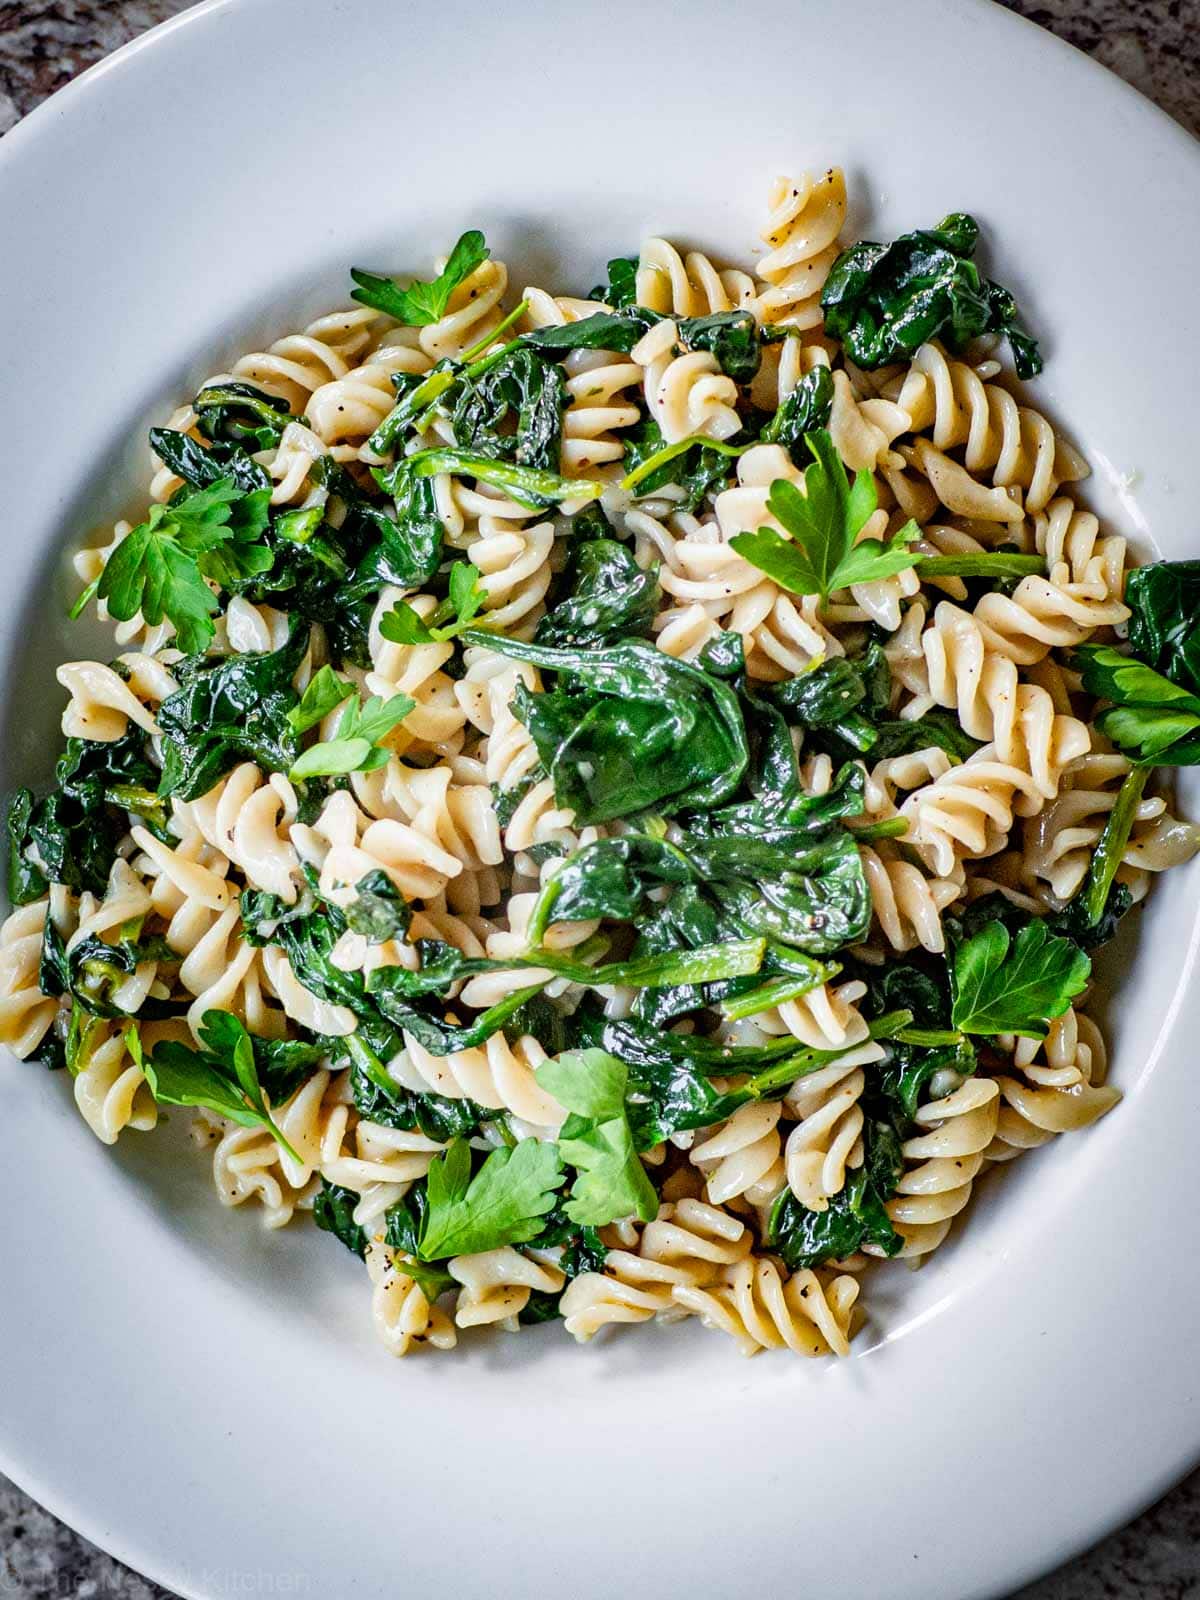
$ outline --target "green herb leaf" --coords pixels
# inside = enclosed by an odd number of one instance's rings
[[[1049,1022],[1063,1014],[1089,981],[1091,960],[1070,940],[1049,932],[1043,920],[1034,918],[1012,938],[1004,924],[994,921],[956,949],[952,971],[952,1024],[962,1032],[987,1035],[1014,1034],[1037,1038],[1046,1037]]]
[[[1111,645],[1079,645],[1073,656],[1087,692],[1114,703],[1096,718],[1096,725],[1136,764],[1186,766],[1200,764],[1200,698],[1135,657],[1121,653]]]
[[[648,1222],[658,1214],[658,1197],[636,1151],[625,1105],[628,1072],[624,1063],[600,1049],[567,1053],[543,1062],[535,1073],[538,1083],[571,1113],[559,1133],[559,1149],[563,1159],[579,1172],[564,1208],[567,1217],[578,1224],[597,1227],[635,1215]]]
[[[449,641],[468,627],[485,603],[486,593],[482,586],[482,575],[472,563],[460,560],[451,566],[449,576],[449,594],[427,621],[405,600],[397,601],[391,610],[380,619],[379,627],[383,637],[397,644],[414,645]]]
[[[472,229],[466,232],[456,242],[441,273],[431,281],[416,280],[406,289],[400,288],[393,278],[377,275],[355,268],[351,269],[351,277],[356,285],[351,298],[410,326],[427,326],[444,315],[452,293],[490,254],[481,231]]]
[[[189,655],[205,649],[214,635],[212,618],[220,608],[204,577],[222,581],[232,572],[261,571],[272,564],[269,550],[253,542],[266,525],[267,490],[244,495],[228,476],[170,504],[151,506],[147,521],[134,528],[112,553],[98,582],[97,593],[118,620],[130,620],[140,612],[152,626],[167,618],[176,630],[179,648]],[[231,548],[218,561],[215,551],[227,543]]]
[[[401,693],[386,700],[372,695],[364,705],[356,696],[349,701],[340,721],[334,739],[311,746],[291,765],[289,776],[294,780],[372,770],[387,763],[389,753],[378,745],[414,707],[416,701]]]
[[[332,668],[327,664],[322,666],[309,682],[297,706],[287,713],[287,720],[297,733],[303,733],[323,720],[332,709],[355,693],[353,683],[337,677]]]
[[[541,1218],[552,1209],[563,1174],[556,1145],[533,1139],[522,1140],[512,1149],[493,1150],[472,1178],[470,1149],[465,1140],[455,1139],[445,1154],[431,1162],[427,1185],[427,1209],[420,1231],[418,1254],[422,1260],[433,1261],[530,1241],[541,1229]]]
[[[784,479],[774,481],[768,499],[768,510],[791,536],[789,541],[771,526],[738,534],[729,541],[737,552],[791,593],[819,595],[824,600],[834,590],[892,575],[916,564],[919,556],[905,547],[920,535],[916,523],[908,522],[885,543],[875,538],[854,543],[857,535],[878,506],[873,477],[865,471],[857,473],[852,487],[828,432],[821,429],[804,437],[814,458],[804,473],[805,493]]]
[[[125,1035],[130,1055],[142,1071],[156,1102],[206,1108],[244,1127],[264,1127],[294,1161],[300,1159],[271,1117],[259,1078],[252,1041],[239,1020],[229,1014],[211,1010],[205,1014],[200,1031],[206,1049],[198,1052],[172,1040],[159,1043],[149,1057],[144,1056],[137,1025],[129,1023]]]

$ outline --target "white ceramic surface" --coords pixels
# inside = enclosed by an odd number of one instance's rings
[[[366,1276],[348,1255],[302,1226],[267,1237],[252,1214],[221,1211],[179,1128],[104,1150],[75,1115],[66,1080],[8,1062],[0,1070],[5,1205],[0,1241],[0,1467],[95,1542],[189,1598],[247,1592],[376,1597],[435,1587],[458,1596],[662,1594],[970,1597],[1000,1594],[1070,1554],[1159,1493],[1200,1454],[1200,1297],[1186,1246],[1200,1116],[1195,1060],[1196,869],[1171,874],[1115,961],[1123,982],[1108,1018],[1123,1106],[1087,1135],[1063,1140],[986,1185],[966,1231],[917,1276],[891,1269],[868,1287],[873,1322],[846,1363],[738,1358],[727,1341],[691,1326],[617,1334],[581,1351],[556,1330],[464,1341],[454,1356],[392,1363],[372,1342]],[[1096,463],[1088,498],[1122,530],[1175,556],[1197,554],[1193,502],[1200,168],[1196,144],[1134,93],[1054,40],[980,0],[756,0],[749,5],[447,1],[433,8],[359,0],[223,0],[154,31],[59,94],[0,144],[0,446],[5,532],[0,642],[6,669],[3,787],[49,774],[58,704],[52,664],[80,647],[60,618],[68,545],[143,493],[144,428],[233,353],[344,300],[350,262],[420,269],[466,225],[479,224],[515,276],[584,289],[651,230],[745,261],[775,173],[842,161],[852,181],[854,225],[880,237],[967,208],[982,218],[998,275],[1014,288],[1049,357],[1036,392]]]

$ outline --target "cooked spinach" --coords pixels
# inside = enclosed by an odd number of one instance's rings
[[[903,1244],[887,1213],[886,1203],[894,1193],[903,1167],[899,1137],[890,1122],[868,1119],[863,1128],[864,1159],[860,1167],[851,1169],[840,1192],[830,1197],[825,1210],[811,1211],[786,1187],[772,1207],[766,1234],[768,1244],[793,1272],[849,1256],[868,1244],[885,1256],[896,1256]]]
[[[761,353],[758,326],[753,314],[747,310],[730,310],[693,318],[680,319],[677,323],[678,334],[688,350],[710,353],[725,374],[739,384],[748,384],[758,372],[761,361]]]
[[[625,641],[601,650],[561,649],[470,630],[463,637],[558,674],[554,689],[535,694],[519,683],[513,706],[528,728],[562,805],[571,806],[580,825],[627,816],[653,807],[665,813],[714,804],[734,793],[748,762],[744,723],[736,696],[727,685],[694,666],[637,641]]]
[[[723,484],[730,470],[730,461],[746,447],[744,443],[689,439],[667,446],[657,421],[648,416],[624,432],[626,474],[622,486],[628,490],[636,489],[640,498],[654,495],[670,484],[684,490],[677,509],[687,512],[697,511],[708,493]]]
[[[168,469],[194,490],[206,489],[224,478],[231,479],[238,490],[247,494],[270,489],[271,481],[266,469],[256,462],[242,444],[216,442],[207,447],[184,432],[163,428],[152,428],[149,433],[150,447]]]
[[[203,388],[193,400],[197,428],[210,443],[236,443],[255,452],[277,447],[284,428],[292,418],[287,400],[272,395],[252,384],[230,380]]]
[[[638,258],[613,258],[607,262],[607,283],[589,290],[588,299],[605,303],[615,310],[621,310],[636,303],[637,297],[636,279],[638,268]]]
[[[312,1215],[317,1227],[334,1235],[349,1249],[361,1258],[366,1257],[367,1237],[364,1229],[354,1221],[354,1212],[361,1198],[355,1191],[331,1183],[322,1176],[320,1183],[320,1190],[313,1200]]]
[[[159,794],[189,801],[206,793],[239,762],[251,759],[266,771],[288,771],[300,755],[299,738],[288,716],[299,700],[291,682],[307,648],[309,627],[302,621],[293,624],[286,643],[273,653],[239,655],[224,660],[199,656],[186,659],[174,669],[182,686],[159,706],[158,720],[162,735],[163,763]]]
[[[802,444],[806,434],[828,427],[833,398],[833,384],[830,369],[822,364],[806,373],[767,421],[760,434],[761,442],[782,444],[792,452],[797,464],[804,464],[809,457]]]
[[[569,577],[569,591],[541,620],[534,636],[537,643],[558,646],[608,645],[628,637],[647,636],[661,600],[656,566],[641,570],[625,547],[610,538],[593,538],[578,545],[573,553]]]
[[[829,272],[821,295],[827,331],[841,340],[850,359],[867,370],[910,358],[922,344],[938,337],[954,352],[985,332],[1007,334],[1020,378],[1034,377],[1042,368],[1037,343],[1019,328],[1017,307],[1011,293],[981,275],[973,259],[980,232],[973,217],[960,213],[947,215],[935,228],[911,232],[886,245],[863,240],[841,254]]]
[[[534,468],[557,469],[566,394],[561,368],[543,359],[529,346],[517,349],[478,378],[461,381],[452,415],[456,439],[461,449]]]
[[[412,919],[411,908],[384,871],[376,869],[359,880],[355,886],[355,898],[345,909],[346,924],[350,930],[365,937],[368,943],[375,945],[404,938]]]
[[[7,821],[10,842],[9,897],[13,905],[25,904],[45,893],[47,881],[63,884],[77,894],[85,890],[103,896],[119,842],[129,826],[124,812],[131,812],[161,833],[165,822],[165,811],[153,788],[160,776],[146,754],[146,737],[140,729],[132,728],[123,738],[109,742],[69,738],[55,769],[56,789],[38,801],[28,789],[16,792],[8,808]]]

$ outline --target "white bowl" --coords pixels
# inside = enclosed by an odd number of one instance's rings
[[[617,1336],[580,1351],[556,1329],[465,1342],[453,1357],[391,1364],[372,1342],[362,1268],[304,1227],[275,1238],[212,1203],[204,1162],[175,1152],[171,1133],[105,1151],[76,1116],[66,1081],[10,1062],[0,1070],[6,1221],[0,1240],[0,1465],[51,1509],[124,1560],[188,1597],[247,1592],[376,1597],[433,1587],[458,1595],[658,1596],[669,1593],[962,1597],[998,1594],[1069,1555],[1160,1493],[1198,1455],[1200,1299],[1187,1243],[1200,1119],[1195,1060],[1196,877],[1185,869],[1162,882],[1123,956],[1109,1030],[1123,1105],[1085,1136],[1061,1141],[986,1184],[966,1230],[923,1271],[876,1280],[872,1324],[843,1364],[738,1359],[728,1344],[689,1326]],[[234,353],[345,300],[350,263],[420,268],[464,226],[479,224],[515,278],[586,288],[651,230],[746,260],[774,174],[841,161],[853,181],[853,227],[881,237],[968,208],[982,219],[997,274],[1014,289],[1049,358],[1036,393],[1096,465],[1087,497],[1118,528],[1173,557],[1197,553],[1194,495],[1200,167],[1194,142],[1133,92],[1049,36],[978,0],[636,3],[391,6],[360,0],[224,0],[155,30],[55,97],[0,145],[1,448],[4,453],[4,787],[49,775],[58,705],[51,668],[79,645],[63,618],[65,550],[144,492],[144,428]]]

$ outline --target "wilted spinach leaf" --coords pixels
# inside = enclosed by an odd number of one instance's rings
[[[886,1212],[886,1203],[894,1193],[903,1167],[898,1134],[888,1121],[867,1120],[862,1131],[865,1150],[863,1165],[848,1172],[844,1188],[830,1198],[825,1211],[811,1211],[786,1187],[771,1210],[766,1241],[793,1272],[849,1256],[866,1244],[874,1245],[885,1256],[895,1256],[903,1245]]]
[[[1013,348],[1018,375],[1026,379],[1039,373],[1042,364],[1036,343],[1017,327],[1017,309],[1012,296],[999,285],[982,278],[972,258],[978,242],[978,224],[967,214],[950,214],[936,228],[905,233],[888,246],[864,240],[842,253],[830,270],[821,296],[827,330],[842,341],[850,360],[867,369],[910,358],[923,343],[938,337],[954,352],[984,332],[1007,333]]]
[[[462,448],[531,467],[557,470],[566,392],[561,369],[527,347],[514,350],[478,378],[462,380],[453,413],[455,439]]]
[[[634,640],[599,650],[557,649],[469,629],[463,637],[469,643],[480,643],[558,674],[554,689],[535,694],[519,683],[513,709],[529,729],[544,766],[553,779],[558,803],[572,807],[580,825],[626,816],[655,806],[665,812],[714,804],[734,793],[748,761],[745,729],[735,693],[726,685],[696,667]]]
[[[577,545],[569,572],[570,592],[540,621],[535,636],[536,642],[557,646],[609,645],[625,638],[648,635],[659,605],[660,593],[656,566],[646,570],[640,569],[625,547],[608,538],[594,538]]]
[[[180,663],[175,670],[182,687],[159,706],[158,719],[163,738],[163,769],[158,793],[190,801],[208,792],[221,777],[241,761],[252,760],[266,771],[288,771],[300,754],[299,738],[287,716],[299,699],[291,682],[307,647],[309,627],[302,621],[293,624],[287,642],[274,653],[240,655],[224,660],[197,656]]]

